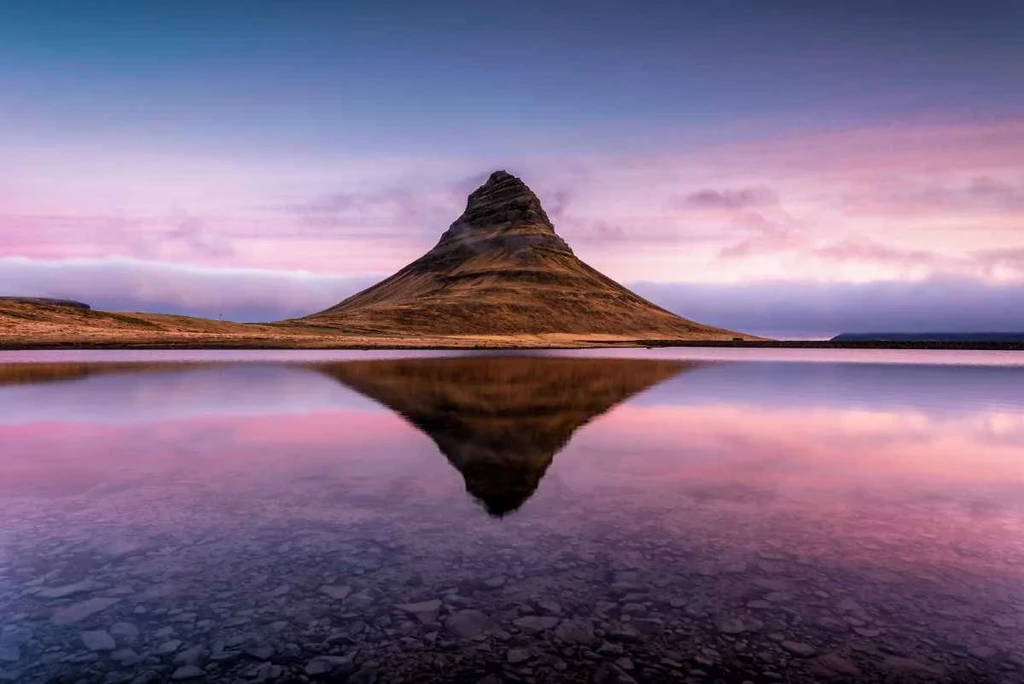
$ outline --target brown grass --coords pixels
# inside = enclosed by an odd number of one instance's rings
[[[726,340],[756,338],[686,320],[642,298],[579,260],[570,252],[532,246],[528,251],[506,246],[497,238],[486,247],[474,252],[459,244],[441,244],[396,274],[326,310],[299,320],[344,329],[357,329],[376,336],[411,334],[429,337],[463,335],[518,337],[524,335],[571,335],[579,340],[607,334],[622,339]]]
[[[365,325],[320,325],[311,319],[259,324],[246,324],[175,315],[74,309],[69,307],[0,300],[0,348],[15,349],[38,348],[171,348],[194,349],[211,348],[324,349],[423,348],[579,348],[609,346],[638,346],[670,343],[678,338],[657,333],[645,335],[583,333],[433,334],[404,334],[393,329],[381,330]]]

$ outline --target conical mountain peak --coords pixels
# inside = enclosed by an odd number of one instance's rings
[[[530,225],[538,225],[554,230],[550,220],[543,208],[540,199],[521,179],[503,170],[499,170],[492,173],[486,182],[469,195],[465,211],[453,225],[463,224],[475,227]]]
[[[480,189],[505,182],[513,182],[525,186],[522,180],[503,169],[492,172],[489,176],[488,179]]]
[[[381,282],[305,319],[320,326],[334,326],[380,335],[435,337],[498,336],[521,343],[529,336],[531,343],[546,335],[582,338],[589,344],[595,337],[630,339],[736,339],[735,333],[689,321],[649,302],[581,261],[557,233],[537,196],[520,178],[500,169],[469,195],[465,211],[454,221],[431,250]]]

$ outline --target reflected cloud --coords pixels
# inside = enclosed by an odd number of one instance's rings
[[[682,372],[708,363],[660,360],[523,356],[466,356],[460,357],[387,359],[322,363],[203,363],[199,362],[0,364],[0,387],[46,385],[30,394],[0,396],[0,406],[47,394],[52,403],[28,411],[37,420],[118,422],[128,412],[141,422],[188,420],[199,429],[206,414],[302,414],[325,407],[336,409],[352,406],[355,397],[335,392],[315,379],[325,376],[388,408],[427,435],[464,478],[466,490],[494,517],[514,512],[533,494],[556,454],[563,450],[577,430],[631,397]],[[67,383],[58,396],[48,386]],[[95,415],[90,406],[115,416]],[[9,417],[20,420],[14,406]]]
[[[410,475],[408,458],[421,458],[426,470],[436,447],[461,476],[466,491],[494,517],[518,510],[536,491],[559,452],[568,452],[550,488],[580,500],[613,490],[644,500],[654,491],[665,497],[756,506],[853,502],[857,490],[898,505],[932,498],[962,506],[985,500],[1004,512],[1023,485],[1017,456],[1024,436],[1016,390],[1023,369],[1016,367],[726,362],[601,357],[463,355],[335,361],[254,362],[192,361],[0,364],[0,435],[7,449],[0,468],[9,486],[47,490],[50,484],[77,493],[133,470],[146,482],[193,470],[233,477],[248,459],[251,473],[288,472],[303,458],[310,472],[332,472],[347,482],[358,469],[365,491],[444,492],[443,476],[427,485],[422,473]],[[418,448],[416,432],[401,430],[399,418],[434,442],[426,451]],[[580,428],[616,407],[615,416],[580,435]],[[386,450],[372,467],[360,454]],[[700,367],[708,372],[678,378]],[[951,404],[951,386],[962,406]]]

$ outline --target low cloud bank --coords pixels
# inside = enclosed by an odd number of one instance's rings
[[[1024,329],[1024,283],[995,284],[970,278],[937,276],[922,281],[886,281],[866,283],[826,283],[799,281],[780,281],[740,284],[632,283],[637,292],[668,309],[702,322],[771,336],[814,337],[830,336],[842,332],[1018,332]]]
[[[779,337],[825,337],[841,332],[964,332],[968,331],[1017,332],[1024,330],[1024,283],[995,284],[962,277],[935,277],[921,281],[891,281],[860,284],[784,281],[737,284],[665,283],[627,283],[637,292],[668,309],[695,320],[732,329]],[[322,309],[376,282],[381,276],[329,276],[300,271],[207,268],[125,259],[48,261],[13,257],[0,259],[0,295],[37,296],[75,299],[108,310],[139,310],[194,315],[240,321],[267,321],[304,315]]]
[[[182,314],[249,322],[268,321],[304,315],[320,310],[376,282],[376,277],[326,276],[300,271],[195,267],[122,258],[90,260],[43,261],[15,257],[0,259],[0,295],[60,297],[79,300],[101,309]]]

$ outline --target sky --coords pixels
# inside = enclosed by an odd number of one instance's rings
[[[71,297],[104,308],[177,312],[244,320],[269,320],[321,310],[427,252],[465,207],[466,195],[497,168],[517,174],[539,195],[557,230],[586,262],[682,316],[755,333],[794,337],[853,331],[1024,330],[1024,3],[1014,0],[963,2],[738,2],[435,2],[81,2],[8,0],[0,12],[0,294]]]

